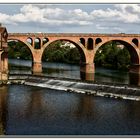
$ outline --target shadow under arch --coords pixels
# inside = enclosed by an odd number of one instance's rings
[[[6,42],[14,41],[18,41],[24,43],[22,44],[26,44],[25,45],[30,51],[32,55],[32,59],[33,57],[33,49],[30,43],[22,41],[23,40],[18,39],[8,38],[8,41]]]
[[[31,45],[27,42],[22,41],[18,39],[8,39],[8,43],[14,41],[15,42],[19,42],[23,44],[25,48],[29,51],[31,58],[31,70],[32,72],[33,64],[33,50]],[[8,49],[10,47],[8,44]],[[22,48],[22,47],[21,46],[21,48]]]
[[[42,53],[41,60],[42,58],[44,53],[48,46],[51,45],[51,44],[56,42],[57,41],[67,41],[73,44],[73,46],[74,44],[77,49],[78,49],[80,56],[80,64],[87,62],[86,61],[85,49],[83,45],[79,42],[75,42],[71,40],[67,39],[63,38],[65,39],[57,39],[50,41],[43,45],[42,49]]]
[[[42,49],[42,53],[41,60],[43,60],[43,56],[45,52],[45,51],[51,44],[56,42],[57,41],[66,41],[74,45],[75,45],[75,47],[77,50],[80,56],[78,57],[80,57],[79,66],[79,72],[78,77],[81,79],[83,79],[81,75],[82,75],[82,71],[83,67],[86,63],[86,49],[80,42],[79,40],[79,42],[75,42],[72,40],[67,39],[63,38],[64,39],[55,39],[51,40],[45,44],[43,45]],[[77,78],[72,76],[74,75],[71,75],[71,71],[70,73],[68,72],[67,72],[68,75],[66,77],[68,76],[70,78],[75,78],[73,79]]]
[[[94,55],[95,53],[94,57],[95,59],[95,56],[100,47],[104,47],[102,46],[112,41],[117,42],[118,42],[126,47],[129,52],[129,53],[131,57],[131,65],[139,65],[140,61],[140,56],[139,51],[136,45],[133,43],[128,42],[124,40],[118,40],[120,39],[116,40],[118,39],[113,39],[111,40],[107,40],[109,41],[102,42],[97,45],[95,49],[95,51]]]

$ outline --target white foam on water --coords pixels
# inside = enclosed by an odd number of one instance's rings
[[[59,90],[67,91],[72,92],[88,94],[93,94],[97,96],[102,96],[118,98],[133,100],[135,100],[139,101],[140,99],[140,97],[139,96],[122,94],[120,93],[118,94],[115,92],[119,90],[117,89],[123,89],[130,90],[130,92],[137,91],[139,92],[140,90],[139,88],[136,88],[124,86],[120,86],[100,84],[87,83],[83,82],[71,81],[55,79],[42,78],[38,77],[29,77],[29,80],[25,80],[25,85],[36,86],[50,89]],[[111,88],[110,89],[109,91],[105,91],[103,90],[107,88]],[[37,82],[35,81],[39,81]],[[40,81],[40,84],[39,82]]]

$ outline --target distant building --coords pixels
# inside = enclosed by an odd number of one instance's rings
[[[121,49],[123,49],[125,46],[121,44],[118,44],[117,47]]]
[[[67,47],[67,46],[71,48],[75,48],[75,45],[69,42],[62,42],[64,43],[60,46],[63,47]]]

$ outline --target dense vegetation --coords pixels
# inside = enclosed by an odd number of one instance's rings
[[[116,69],[127,70],[130,64],[130,55],[128,51],[125,47],[123,48],[121,48],[117,47],[117,46],[116,42],[112,42],[114,41],[110,42],[101,47],[97,52],[95,58],[95,63],[97,66],[101,66],[113,69]]]
[[[110,42],[101,47],[97,52],[95,58],[95,65],[109,68],[114,69],[118,69],[127,70],[129,65],[130,65],[130,56],[128,50],[124,47],[125,48],[121,48],[117,47],[116,42],[112,42],[114,41]],[[75,64],[79,64],[80,60],[80,56],[79,52],[77,48],[71,48],[68,46],[61,47],[62,43],[61,41],[57,41],[52,44],[49,45],[45,51],[42,59],[43,61],[56,62],[70,63]],[[28,49],[27,48],[23,43],[13,41],[8,43],[9,47],[9,58],[17,58],[31,60],[32,58],[30,50]]]
[[[21,42],[18,42],[12,41],[8,43],[8,47],[9,45],[8,50],[8,57],[11,58],[17,59],[18,58],[27,60],[31,60],[32,58],[30,50],[25,46],[26,45]]]
[[[80,60],[80,56],[79,52],[77,48],[70,48],[70,46],[65,46],[61,47],[62,43],[61,41],[58,41],[54,42],[55,43],[49,45],[45,51],[43,55],[43,59],[44,61],[55,62],[60,62],[69,63],[78,64]]]

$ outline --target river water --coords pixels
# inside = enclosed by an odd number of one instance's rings
[[[63,78],[76,79],[81,80],[82,77],[80,72],[80,68],[78,65],[74,65],[61,63],[55,63],[43,62],[43,75],[51,77],[58,77]],[[138,85],[138,83],[137,78],[133,79],[130,77],[138,77],[134,75],[131,76],[128,72],[124,72],[116,70],[112,70],[98,67],[95,71],[96,72],[94,76],[94,81],[103,82],[111,83],[126,84],[133,84]],[[10,73],[13,74],[32,74],[31,68],[32,66],[32,62],[27,60],[28,61],[22,60],[11,59],[9,60],[10,64],[17,66],[10,69]],[[87,79],[82,79],[85,80]]]
[[[9,85],[0,87],[0,128],[1,134],[12,135],[95,135],[140,135],[140,101],[121,100],[101,97],[95,97],[91,95],[86,95],[70,92],[61,91],[44,88],[36,87],[21,85]],[[49,67],[43,71],[45,75],[56,77],[55,76],[63,77],[67,78],[80,79],[79,67],[70,65],[61,64],[57,65],[53,63],[44,63],[44,67]],[[108,82],[130,84],[129,77],[129,73],[123,73],[120,75],[119,71],[114,71],[102,69],[96,70],[95,79],[99,82]],[[30,71],[27,67],[24,71],[22,67],[15,67],[10,73],[30,73]],[[10,60],[12,64],[16,63],[19,65],[31,65],[30,61]]]

